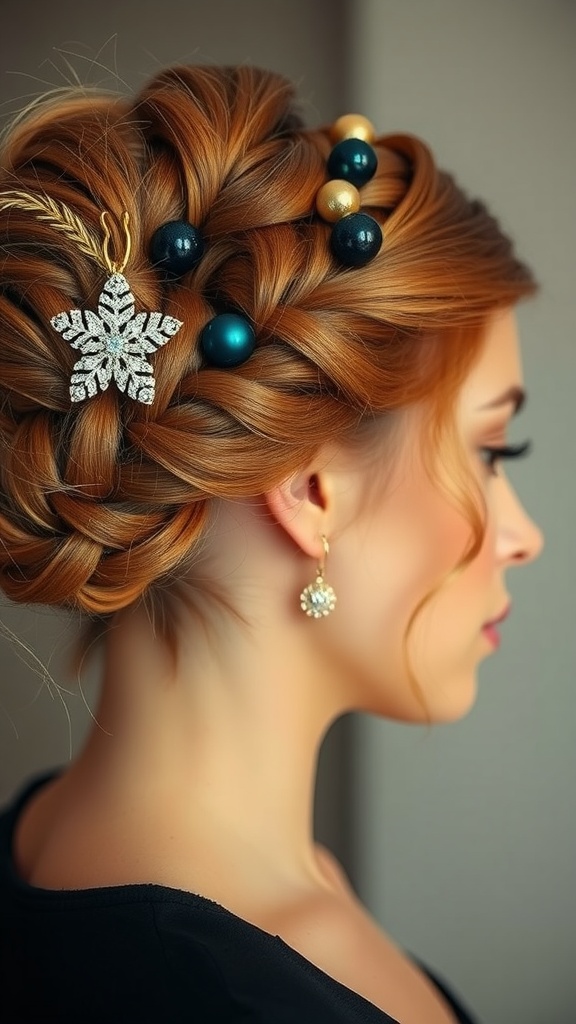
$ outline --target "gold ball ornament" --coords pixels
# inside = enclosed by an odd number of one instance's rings
[[[369,144],[373,144],[375,140],[375,129],[373,125],[367,118],[360,114],[350,114],[342,116],[336,120],[330,129],[330,138],[335,143],[348,139],[359,139]]]
[[[360,195],[358,189],[352,184],[344,180],[334,179],[326,183],[319,189],[316,199],[316,207],[321,219],[331,223],[335,223],[349,214],[358,212],[360,208]]]

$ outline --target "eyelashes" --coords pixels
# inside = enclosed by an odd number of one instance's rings
[[[486,466],[490,469],[492,475],[496,475],[495,470],[498,464],[501,460],[521,458],[530,454],[533,447],[532,441],[527,441],[522,444],[515,446],[489,447],[484,447],[480,449],[481,453],[485,457],[484,461]]]

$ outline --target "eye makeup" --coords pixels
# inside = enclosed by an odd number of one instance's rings
[[[529,455],[531,453],[533,446],[531,441],[527,441],[519,445],[509,446],[495,446],[491,447],[487,446],[482,447],[480,451],[485,458],[485,463],[491,471],[491,475],[496,475],[496,467],[500,461],[508,459],[515,459]]]

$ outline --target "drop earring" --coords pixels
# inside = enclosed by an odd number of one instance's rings
[[[329,545],[326,537],[322,534],[323,554],[317,568],[315,581],[304,589],[300,596],[300,606],[307,616],[318,619],[327,616],[334,610],[337,598],[333,588],[325,583],[324,576],[326,560],[329,550]]]

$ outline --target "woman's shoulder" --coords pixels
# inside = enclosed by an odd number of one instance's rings
[[[371,917],[355,893],[342,865],[326,846],[315,844],[317,862],[325,884],[277,902],[274,907],[251,913],[243,894],[221,903],[214,892],[195,889],[192,879],[182,877],[180,887],[141,883],[142,875],[125,885],[114,885],[114,876],[103,875],[95,887],[88,889],[77,881],[79,859],[75,851],[72,883],[60,846],[57,866],[39,856],[48,821],[58,805],[58,786],[56,781],[33,792],[15,823],[13,852],[17,871],[28,883],[29,907],[33,910],[35,894],[42,902],[43,882],[51,890],[51,906],[56,910],[58,899],[66,909],[71,945],[81,919],[85,922],[95,912],[98,924],[92,923],[92,942],[109,927],[107,906],[116,923],[128,933],[133,924],[146,947],[146,921],[162,946],[163,956],[183,981],[196,978],[199,952],[211,967],[212,977],[222,978],[222,992],[237,993],[250,977],[250,963],[264,964],[272,991],[278,986],[301,991],[298,998],[347,1004],[357,999],[356,1009],[366,1002],[407,1024],[425,1019],[430,1024],[453,1024],[454,1019],[436,985],[402,952]],[[253,999],[268,997],[254,978]],[[86,878],[94,879],[94,868],[89,869]]]
[[[325,975],[404,1024],[419,1024],[423,1019],[429,1024],[455,1024],[456,1019],[449,1004],[435,982],[401,949],[375,920],[354,892],[342,867],[333,855],[328,850],[322,854],[326,869],[334,882],[334,890],[320,892],[297,904],[282,909],[276,918],[270,918],[265,923],[266,930],[272,932]]]
[[[315,847],[318,863],[333,891],[333,899],[324,899],[322,908],[309,904],[290,920],[285,917],[282,926],[285,938],[290,938],[295,949],[306,949],[306,956],[330,974],[334,974],[344,983],[407,1024],[412,1020],[443,1021],[462,1024],[475,1024],[475,1020],[446,982],[418,958],[401,949],[373,918],[359,899],[343,866],[331,850],[318,842]]]
[[[77,1020],[85,993],[90,990],[93,1019],[106,1019],[106,1007],[113,1003],[122,1019],[181,1021],[186,1011],[203,1020],[280,1019],[290,1024],[313,1018],[319,1024],[391,1021],[387,1016],[316,966],[282,936],[257,925],[258,914],[252,922],[205,895],[153,883],[96,886],[92,888],[43,888],[21,878],[10,862],[6,846],[0,867],[0,900],[5,910],[0,921],[0,973],[5,981],[0,999],[0,1021],[5,1007],[15,1010],[10,1021],[32,1020],[56,998],[58,1019],[65,1023]],[[13,939],[15,935],[26,937],[25,948]],[[270,928],[281,928],[279,921],[270,921]],[[23,987],[28,994],[22,1004]]]

